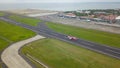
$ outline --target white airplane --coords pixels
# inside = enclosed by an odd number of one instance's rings
[[[68,39],[73,40],[77,40],[77,38],[72,36],[67,36]]]

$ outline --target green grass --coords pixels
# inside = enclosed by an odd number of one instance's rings
[[[31,18],[16,16],[18,15],[11,15],[9,18],[14,20],[18,22],[19,22],[33,26],[37,26],[38,23],[42,21],[38,19],[35,19]]]
[[[78,46],[74,45],[64,42],[54,39],[41,39],[43,40],[39,40],[29,44],[26,46],[22,48],[22,53],[25,55],[29,54],[30,55],[37,59],[39,60],[37,61],[41,61],[45,64],[50,68],[116,68],[120,67],[120,60],[109,57],[105,55],[100,54],[86,49],[82,48]],[[41,68],[41,65],[40,67],[38,63],[37,66],[39,68]]]
[[[96,30],[82,28],[71,26],[60,24],[58,24],[49,22],[47,23],[48,27],[49,27],[54,30],[58,32],[59,32],[69,35],[75,36],[79,38],[80,38],[94,42],[101,44],[103,44],[115,47],[119,47],[120,49],[120,34],[117,34],[105,32]]]
[[[4,21],[0,20],[0,53],[7,47],[11,44],[16,42],[22,40],[29,38],[37,34],[35,34],[35,33],[31,31],[18,26],[11,24],[8,23]],[[2,62],[0,62],[0,68],[3,68],[1,66]]]
[[[6,23],[8,22],[2,21],[0,19],[0,52],[10,44],[21,40],[29,38],[35,35],[35,33],[31,31],[18,26],[12,24]]]
[[[0,38],[0,52],[5,48],[9,45],[7,44],[10,44],[10,42],[8,42],[5,40]]]
[[[38,68],[46,68],[31,58],[27,56],[27,58],[31,61],[32,65],[33,63],[35,67]]]
[[[6,15],[2,12],[0,12],[0,16],[3,16]]]

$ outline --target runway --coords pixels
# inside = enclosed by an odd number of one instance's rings
[[[110,56],[115,58],[120,59],[120,49],[118,48],[111,47],[106,45],[103,45],[88,41],[81,39],[75,40],[77,41],[70,40],[66,37],[67,35],[60,33],[54,31],[50,29],[46,26],[45,21],[39,23],[39,25],[35,27],[36,26],[32,26],[17,22],[5,17],[0,17],[0,19],[6,21],[10,23],[15,24],[19,26],[21,26],[25,28],[33,31],[36,32],[36,33],[44,36],[47,37],[58,39],[69,43],[74,44],[81,47],[86,48],[93,51],[103,54]]]

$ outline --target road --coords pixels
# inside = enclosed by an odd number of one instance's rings
[[[32,68],[32,66],[27,63],[19,54],[19,52],[18,52],[20,48],[26,44],[36,40],[44,38],[43,36],[38,35],[34,37],[29,39],[18,42],[11,45],[6,49],[5,49],[1,55],[1,58],[5,64],[6,64],[8,68]]]
[[[0,19],[6,21],[10,23],[15,24],[19,26],[21,26],[25,28],[33,31],[40,35],[42,35],[46,37],[55,38],[66,42],[74,44],[81,47],[86,48],[93,51],[103,54],[110,56],[115,58],[120,59],[120,49],[118,48],[111,47],[109,46],[103,45],[88,41],[81,39],[79,39],[75,41],[70,40],[66,37],[67,35],[56,32],[50,29],[46,26],[45,22],[38,23],[40,24],[37,26],[32,26],[17,22],[10,19],[6,17],[0,17]]]

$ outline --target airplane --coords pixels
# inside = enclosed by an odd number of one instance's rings
[[[77,40],[77,38],[72,36],[67,36],[68,39],[73,40]]]

